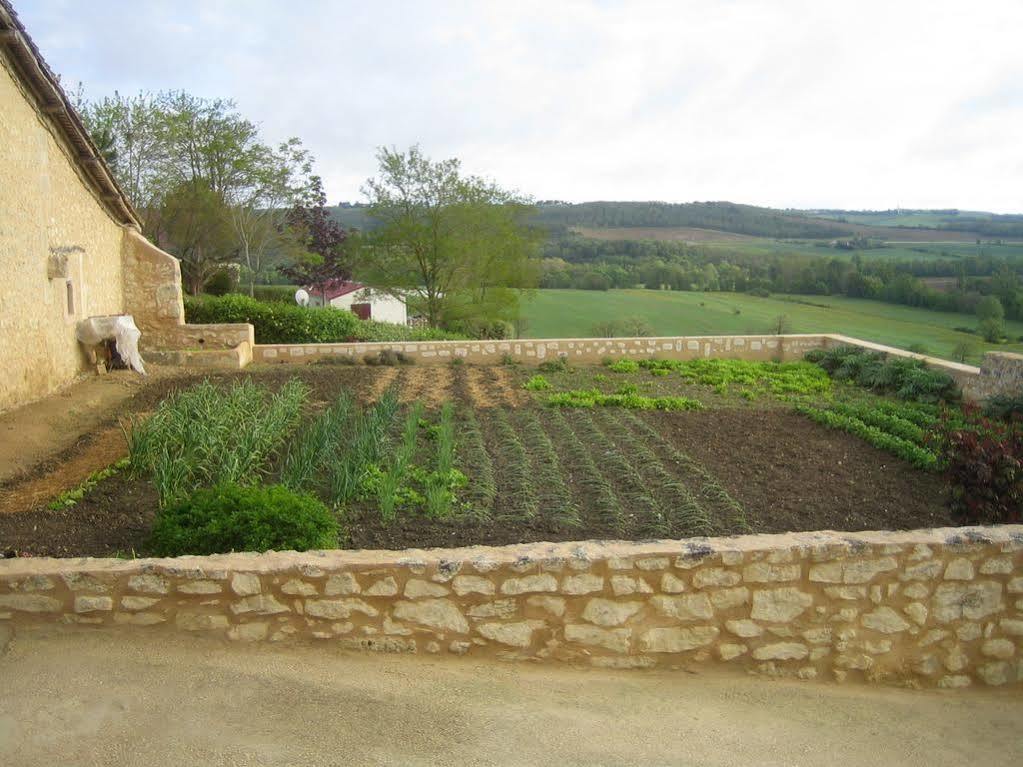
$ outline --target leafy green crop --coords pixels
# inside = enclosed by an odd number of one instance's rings
[[[830,410],[798,405],[794,409],[799,413],[829,428],[844,431],[858,437],[871,444],[903,459],[920,469],[935,470],[938,459],[934,453],[908,440],[885,431],[876,426],[867,424],[861,419]]]
[[[699,410],[704,407],[699,401],[679,396],[650,397],[633,393],[605,394],[596,389],[573,390],[551,394],[547,400],[547,404],[554,407],[589,408],[597,407],[620,407],[628,409],[674,411]]]

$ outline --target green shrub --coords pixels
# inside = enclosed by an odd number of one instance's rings
[[[295,294],[297,287],[293,285],[256,285],[253,289],[253,297],[258,300],[271,303],[283,303],[291,305],[295,305]]]
[[[559,356],[553,359],[546,360],[538,365],[538,369],[542,372],[547,373],[555,373],[567,371],[567,362],[565,357]]]
[[[230,483],[199,490],[189,497],[165,508],[158,513],[148,544],[152,553],[159,556],[200,555],[238,551],[297,550],[336,548],[338,544],[339,524],[327,508],[313,496],[294,492],[281,485],[245,487]]]
[[[889,358],[884,353],[872,352],[853,346],[842,346],[832,349],[811,351],[804,356],[804,360],[816,364],[837,380],[845,380],[878,392],[891,393],[903,399],[926,403],[959,400],[959,392],[954,380],[947,374],[929,368],[920,360],[902,357]]]
[[[538,391],[550,389],[551,385],[547,379],[542,375],[537,374],[533,376],[523,384],[523,388],[532,391]]]
[[[253,325],[257,343],[265,344],[418,341],[457,340],[458,335],[430,328],[415,328],[394,324],[359,320],[352,312],[331,308],[302,307],[281,302],[269,303],[238,294],[230,294],[219,298],[208,296],[197,298],[186,298],[185,305],[187,322],[200,324],[237,323],[249,323]]]
[[[229,482],[248,484],[256,482],[268,472],[272,460],[296,428],[309,390],[300,379],[290,379],[274,394],[263,384],[245,381],[224,388],[206,381],[167,397],[148,418],[132,418],[125,427],[132,474],[150,476],[159,493],[161,506],[178,500],[196,488]]]
[[[640,368],[640,365],[637,361],[628,359],[621,359],[614,362],[607,366],[610,371],[617,373],[629,374],[637,372]]]
[[[983,412],[986,417],[1002,420],[1010,420],[1023,418],[1023,395],[998,395],[989,399],[984,407]]]

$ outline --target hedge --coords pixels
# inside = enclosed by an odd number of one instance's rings
[[[330,308],[314,308],[276,302],[265,302],[237,294],[230,294],[222,297],[203,296],[198,298],[189,297],[185,299],[186,322],[199,324],[248,323],[254,325],[256,342],[262,344],[317,343],[459,340],[462,336],[431,328],[415,328],[394,324],[360,320],[351,312]]]

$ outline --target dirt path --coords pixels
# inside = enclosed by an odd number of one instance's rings
[[[15,765],[237,765],[783,765],[1013,765],[1023,759],[1018,724],[1023,713],[1023,696],[1006,691],[913,692],[887,688],[773,681],[741,675],[713,676],[671,672],[616,672],[477,662],[468,659],[345,654],[325,646],[297,648],[228,646],[211,640],[155,634],[60,633],[18,633],[0,662],[0,763]]]
[[[161,375],[157,372],[145,378],[126,371],[116,371],[104,376],[87,378],[35,403],[0,414],[0,484],[13,479],[76,444],[80,438],[113,418],[119,409],[135,395]]]

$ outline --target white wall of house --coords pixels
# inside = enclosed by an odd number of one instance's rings
[[[331,306],[341,309],[350,310],[353,304],[369,303],[371,308],[370,320],[406,325],[408,316],[405,302],[388,294],[368,289],[362,289],[335,298],[330,301]]]

